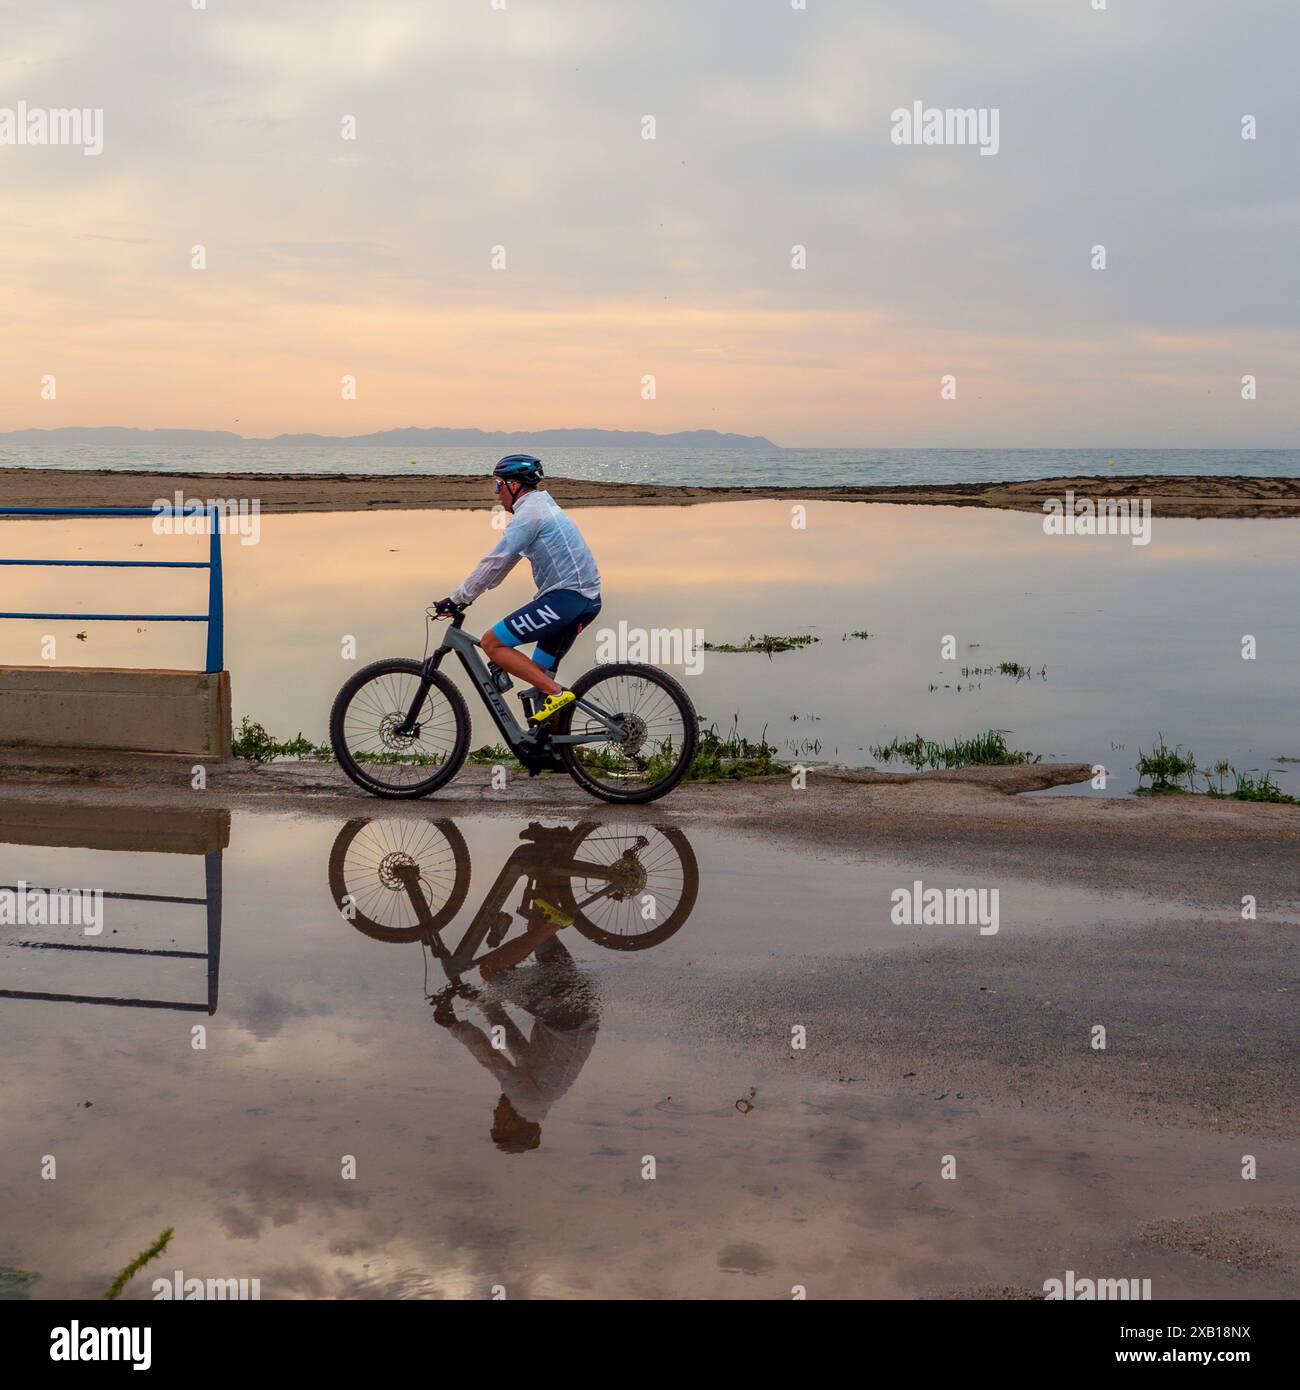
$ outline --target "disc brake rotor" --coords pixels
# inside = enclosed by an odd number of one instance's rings
[[[383,716],[378,731],[380,741],[387,750],[395,752],[407,751],[419,738],[419,725],[415,726],[409,733],[398,733],[404,717],[398,713],[390,713]]]
[[[648,737],[648,726],[642,718],[634,714],[620,716],[625,732],[618,745],[630,756],[635,757],[642,752]]]
[[[383,886],[390,890],[405,890],[413,876],[418,882],[420,875],[418,862],[410,855],[401,851],[392,851],[383,857],[376,872]]]
[[[610,866],[610,896],[617,900],[629,899],[639,897],[646,887],[648,880],[648,873],[633,850],[628,850]]]

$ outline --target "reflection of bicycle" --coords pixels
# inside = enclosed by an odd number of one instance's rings
[[[463,631],[463,612],[457,608],[440,647],[426,660],[395,658],[375,662],[354,674],[338,692],[330,716],[330,740],[340,766],[360,788],[382,797],[419,797],[439,789],[456,775],[468,754],[471,718],[463,695],[439,668],[447,653],[455,651],[510,750],[532,776],[544,771],[566,771],[586,791],[609,802],[644,803],[672,791],[689,770],[698,745],[698,720],[688,695],[678,682],[656,666],[627,662],[600,665],[580,676],[571,687],[578,699],[545,724],[521,728],[501,696],[513,685],[510,676],[480,655],[477,637]],[[541,696],[531,687],[519,695],[526,716],[532,716]]]
[[[674,827],[581,824],[571,827],[528,826],[454,951],[445,947],[440,934],[465,904],[472,869],[464,838],[453,821],[353,819],[341,828],[330,854],[330,893],[347,920],[366,935],[387,942],[422,941],[429,945],[454,986],[473,967],[488,975],[517,964],[558,931],[573,925],[585,938],[612,950],[641,950],[660,944],[680,929],[694,908],[699,880],[697,861],[686,835]],[[506,943],[515,916],[503,907],[519,879],[525,880],[517,911],[526,932]]]

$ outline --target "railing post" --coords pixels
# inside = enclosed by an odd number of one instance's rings
[[[222,916],[222,850],[205,853],[205,895],[207,930],[207,1012],[214,1016],[217,1010],[219,981]]]
[[[223,585],[221,561],[221,535],[218,506],[213,505],[208,508],[208,518],[210,533],[210,552],[206,671],[210,673],[219,672],[224,669],[223,594]]]

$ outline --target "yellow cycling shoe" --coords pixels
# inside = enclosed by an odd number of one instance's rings
[[[557,924],[561,927],[566,927],[572,925],[575,919],[555,905],[537,896],[534,900],[548,922]]]
[[[540,724],[552,718],[562,710],[575,701],[576,697],[572,691],[565,689],[556,694],[550,695],[546,700],[530,717],[530,722],[534,724]]]

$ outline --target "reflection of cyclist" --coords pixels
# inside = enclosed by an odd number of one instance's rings
[[[600,612],[600,577],[593,557],[574,522],[538,484],[543,475],[540,459],[521,454],[504,457],[494,468],[495,489],[506,511],[514,516],[499,543],[449,596],[435,605],[443,612],[452,604],[467,605],[485,591],[499,584],[523,555],[529,558],[538,592],[530,602],[499,621],[480,641],[484,653],[501,668],[535,686],[548,697],[532,716],[532,722],[545,722],[576,698],[549,675],[583,629]],[[537,643],[531,660],[515,649],[527,642]]]
[[[497,1080],[503,1089],[494,1111],[490,1135],[500,1149],[514,1154],[539,1147],[542,1123],[552,1106],[571,1088],[594,1046],[599,1018],[598,1004],[590,982],[554,934],[565,923],[562,914],[550,909],[542,943],[536,946],[534,963],[491,972],[484,961],[485,990],[473,996],[491,1028],[501,1028],[504,1048],[495,1048],[482,1028],[466,1020],[456,1019],[448,997],[434,1015]],[[533,1016],[534,1022],[527,1038],[506,1010],[509,1004]]]

